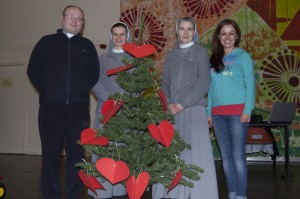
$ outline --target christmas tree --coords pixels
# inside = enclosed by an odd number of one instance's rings
[[[166,111],[166,104],[163,92],[159,88],[160,75],[156,71],[154,67],[154,60],[151,56],[155,51],[155,47],[151,45],[145,45],[139,46],[135,44],[127,43],[122,48],[135,57],[122,61],[128,65],[117,68],[112,71],[107,71],[107,75],[117,75],[117,83],[127,92],[123,93],[116,93],[105,102],[102,108],[103,117],[101,121],[103,125],[98,129],[87,129],[82,132],[80,144],[89,152],[95,153],[100,158],[95,162],[81,162],[76,165],[81,168],[80,176],[86,186],[92,189],[102,188],[100,184],[94,183],[96,177],[100,177],[104,180],[108,180],[113,184],[121,182],[125,184],[130,198],[138,198],[136,193],[131,193],[138,191],[143,193],[147,186],[156,183],[160,183],[171,189],[179,183],[193,188],[192,180],[200,180],[200,173],[204,171],[198,166],[185,164],[185,162],[178,157],[183,150],[189,150],[190,146],[185,143],[180,137],[179,133],[173,129],[174,117]],[[143,186],[131,188],[141,182]],[[126,71],[133,66],[134,68],[133,72]]]

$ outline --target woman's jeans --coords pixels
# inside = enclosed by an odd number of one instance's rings
[[[245,148],[246,142],[246,138],[248,127],[248,123],[240,123],[240,115],[214,115],[212,116],[214,127],[214,129],[218,144],[222,155],[223,167],[227,184],[227,187],[230,195],[242,196],[240,198],[246,198],[247,180],[247,169]]]

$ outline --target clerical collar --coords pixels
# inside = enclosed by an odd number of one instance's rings
[[[72,37],[76,35],[72,33],[70,33],[63,31],[66,36],[70,39]]]
[[[125,51],[122,49],[117,49],[113,48],[112,51],[112,52],[117,53],[123,53]]]
[[[181,45],[180,43],[180,48],[187,48],[193,45],[194,45],[194,41],[191,41],[191,42],[184,44]]]

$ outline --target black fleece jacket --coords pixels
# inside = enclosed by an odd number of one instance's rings
[[[39,93],[40,97],[39,101],[40,105],[47,104],[71,104],[83,106],[88,106],[90,101],[89,96],[89,91],[97,82],[99,78],[99,62],[97,52],[93,43],[89,40],[79,35],[74,36],[69,39],[60,28],[55,35],[53,34],[42,37],[33,50],[30,59],[27,72],[29,78]]]

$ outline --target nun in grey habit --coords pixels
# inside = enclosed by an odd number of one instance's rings
[[[204,169],[204,174],[202,172],[200,181],[193,181],[194,187],[192,188],[178,184],[175,188],[168,192],[166,187],[161,184],[155,184],[152,188],[152,199],[166,198],[179,199],[218,199],[217,181],[212,147],[210,139],[206,110],[206,103],[205,96],[209,90],[210,82],[210,70],[209,57],[206,49],[201,46],[198,42],[198,36],[195,22],[192,17],[182,17],[177,21],[176,30],[179,42],[175,49],[168,53],[163,68],[163,77],[161,86],[166,96],[168,109],[171,114],[174,114],[175,118],[174,128],[178,131],[181,137],[186,143],[191,145],[191,150],[185,150],[180,154],[180,158],[184,160],[186,164],[194,164]]]
[[[126,56],[130,57],[121,47],[124,43],[132,41],[131,40],[130,32],[128,26],[122,22],[118,22],[112,25],[111,31],[108,52],[99,56],[100,68],[100,77],[97,83],[92,90],[93,93],[97,99],[97,106],[96,110],[94,123],[93,128],[99,128],[101,124],[99,119],[102,117],[101,110],[103,103],[107,100],[109,96],[114,94],[118,92],[126,92],[116,83],[116,74],[107,76],[105,71],[126,65],[121,60]],[[124,195],[127,195],[126,188],[121,184],[112,185],[109,181],[104,182],[106,183],[101,183],[106,190],[97,189],[97,196],[89,189],[87,193],[95,198],[111,198],[115,196],[114,198],[128,198]],[[94,154],[92,154],[92,161],[95,161],[99,158]],[[116,28],[119,30],[116,33]],[[100,177],[98,180],[101,181]],[[126,30],[126,32],[123,31]]]

